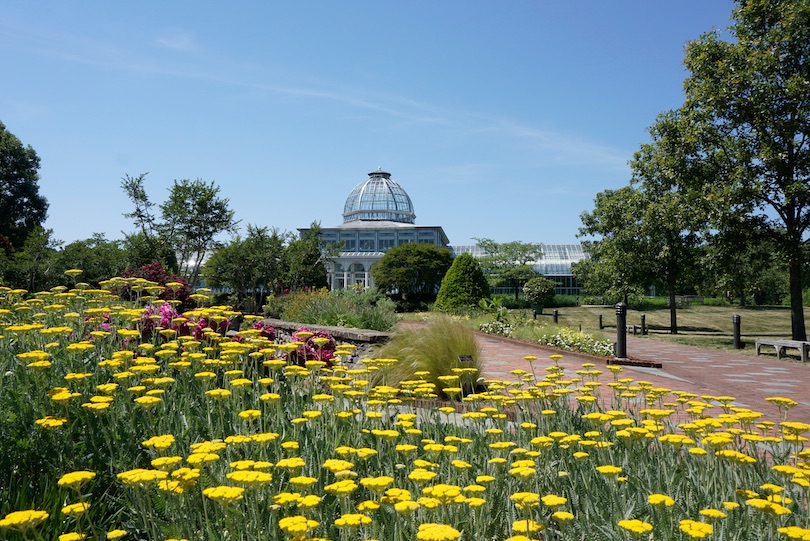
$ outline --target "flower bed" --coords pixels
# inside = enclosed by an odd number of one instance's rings
[[[526,359],[526,367],[509,382],[488,381],[488,391],[462,397],[461,374],[440,379],[441,390],[420,378],[370,389],[369,370],[386,370],[392,359],[366,360],[367,369],[341,365],[341,348],[323,336],[305,350],[299,348],[317,334],[300,331],[297,343],[274,344],[269,328],[243,329],[232,341],[221,327],[236,314],[225,307],[204,307],[164,319],[167,311],[114,297],[104,290],[71,290],[28,295],[22,291],[0,290],[0,523],[2,539],[170,539],[365,540],[688,539],[705,537],[730,540],[802,538],[806,534],[810,452],[804,448],[809,425],[785,420],[792,401],[774,397],[785,417],[768,420],[723,396],[699,397],[624,378],[619,366],[609,366],[606,374],[589,363],[569,374],[551,360]],[[441,392],[456,399],[451,405],[429,408],[415,405]],[[181,335],[173,325],[190,326],[189,335]],[[331,368],[317,355],[329,350]],[[307,352],[293,363],[289,351]]]

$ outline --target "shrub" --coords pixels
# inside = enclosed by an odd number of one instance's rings
[[[602,356],[610,356],[614,355],[613,343],[604,339],[598,339],[591,335],[582,331],[576,331],[567,327],[559,327],[541,336],[538,341],[540,344],[571,351],[579,351],[585,353]]]
[[[555,295],[549,306],[558,307],[574,307],[580,305],[580,297],[573,295]],[[583,302],[583,304],[594,304],[592,303],[587,303]]]
[[[440,376],[453,376],[453,369],[464,368],[472,368],[479,369],[479,350],[475,338],[474,331],[462,322],[448,316],[430,317],[426,326],[422,326],[397,330],[391,340],[372,354],[377,358],[396,359],[397,363],[390,366],[381,366],[379,370],[373,373],[372,384],[397,385],[401,381],[420,379],[436,385],[436,389],[461,386],[459,383],[441,381]],[[472,392],[478,372],[460,375],[466,392]],[[458,356],[471,356],[472,362],[461,363]],[[422,376],[414,375],[420,371],[429,373]]]
[[[722,297],[707,297],[703,299],[702,304],[706,306],[730,306],[730,302],[726,298]]]
[[[464,253],[455,258],[452,265],[443,279],[434,306],[437,310],[450,311],[477,306],[482,298],[490,299],[489,285],[475,258],[469,254]]]
[[[557,283],[544,277],[537,277],[529,280],[524,286],[523,290],[525,295],[531,302],[535,306],[541,307],[548,306],[554,298],[554,293]]]
[[[305,291],[290,293],[280,298],[275,298],[264,308],[267,315],[290,321],[310,324],[359,328],[383,331],[389,331],[397,321],[394,303],[375,290],[358,291],[352,290],[337,290],[330,292],[324,289]]]

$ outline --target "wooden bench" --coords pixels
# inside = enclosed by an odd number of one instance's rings
[[[786,355],[786,349],[795,349],[799,351],[802,362],[807,362],[810,355],[810,342],[806,341],[786,340],[787,339],[777,340],[772,340],[757,338],[755,343],[756,345],[756,354],[760,355],[761,346],[773,346],[776,350],[777,359],[780,359]]]

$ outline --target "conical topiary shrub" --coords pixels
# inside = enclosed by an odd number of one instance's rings
[[[475,258],[469,254],[465,253],[458,256],[454,259],[451,267],[445,275],[441,284],[434,307],[439,310],[451,311],[471,307],[477,307],[482,298],[490,299],[489,285]]]

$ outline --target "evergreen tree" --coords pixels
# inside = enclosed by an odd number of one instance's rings
[[[482,298],[490,299],[488,282],[475,258],[471,255],[464,253],[454,259],[452,264],[442,281],[435,304],[435,308],[441,310],[452,310],[477,306]]]

